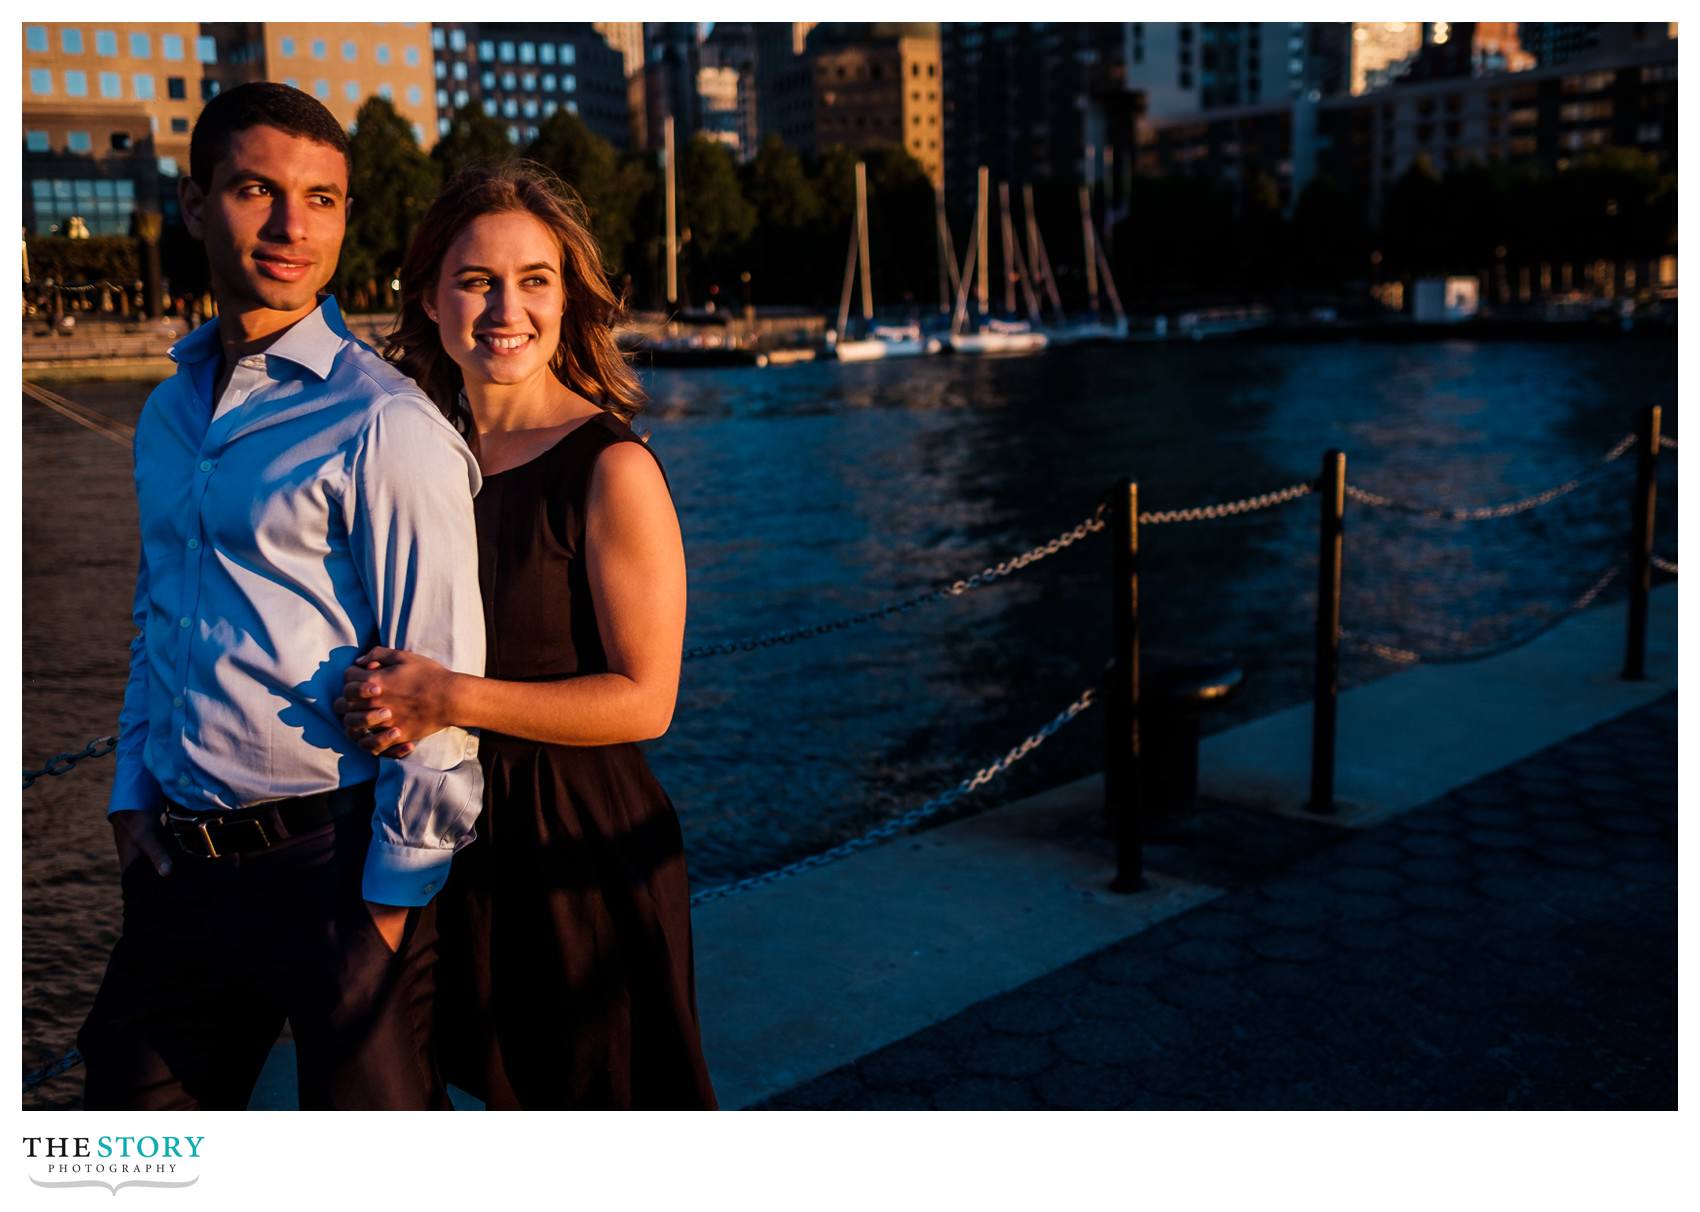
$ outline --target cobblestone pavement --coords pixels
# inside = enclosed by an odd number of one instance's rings
[[[1676,1104],[1676,702],[1674,693],[1382,825],[1322,846],[1294,844],[1292,831],[1271,837],[1276,872],[1243,861],[1227,867],[1246,876],[1229,894],[764,1102],[770,1109],[1305,1108],[1674,1108]]]

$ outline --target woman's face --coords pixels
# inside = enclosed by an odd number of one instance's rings
[[[561,252],[549,229],[527,212],[504,212],[482,215],[463,229],[444,254],[435,291],[427,298],[425,311],[437,324],[444,349],[461,368],[466,383],[519,384],[547,370],[558,346],[566,299],[560,270]]]

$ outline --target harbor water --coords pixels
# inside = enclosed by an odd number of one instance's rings
[[[1529,497],[1589,469],[1632,427],[1637,408],[1664,404],[1666,433],[1675,433],[1676,343],[1666,340],[1300,344],[1249,342],[1068,348],[1022,359],[939,358],[775,368],[645,372],[653,402],[640,423],[669,474],[684,530],[690,573],[689,648],[838,619],[949,583],[1042,543],[1088,516],[1118,477],[1137,479],[1142,510],[1167,510],[1244,498],[1315,478],[1326,447],[1346,451],[1350,483],[1405,502],[1465,507]],[[681,813],[694,885],[704,888],[824,849],[944,791],[1033,732],[1100,677],[1110,648],[1109,540],[1101,533],[986,588],[815,639],[687,662],[673,729],[647,751]],[[27,398],[23,400],[23,760],[28,767],[115,729],[125,673],[136,538],[128,452]],[[1344,626],[1422,652],[1461,652],[1525,632],[1588,589],[1623,552],[1630,521],[1631,456],[1553,503],[1520,515],[1475,523],[1436,522],[1350,504],[1345,541]],[[1318,501],[1314,496],[1240,517],[1142,528],[1141,623],[1148,648],[1230,656],[1248,673],[1241,694],[1206,723],[1213,729],[1305,700],[1310,692]],[[102,813],[113,765],[105,757],[24,792],[24,1066],[44,1064],[68,1048],[98,984],[120,918],[114,857]],[[1102,719],[1090,711],[1003,778],[950,809],[957,814],[1069,780],[1099,767]],[[62,395],[133,424],[146,383],[56,383]],[[1675,559],[1675,471],[1663,469],[1656,550]],[[26,1096],[26,1106],[74,1106],[81,1080],[71,1073]],[[1349,651],[1343,679],[1353,685],[1399,668]],[[1602,599],[1621,602],[1622,578]]]

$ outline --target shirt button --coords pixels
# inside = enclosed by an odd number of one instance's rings
[[[436,891],[436,886],[435,882],[428,882],[423,886],[423,890],[428,893]]]
[[[212,460],[202,460],[199,464],[199,470],[204,473],[211,471],[214,465]]]
[[[192,538],[188,540],[187,546],[190,551],[194,551],[199,549],[201,545],[198,539]]]
[[[174,696],[172,702],[173,708],[181,708],[184,704],[184,699],[180,696]]]
[[[179,775],[176,781],[181,786],[189,786],[191,779],[186,775]]]
[[[179,619],[179,626],[183,629],[187,629],[192,625],[192,621],[189,617],[185,616]]]

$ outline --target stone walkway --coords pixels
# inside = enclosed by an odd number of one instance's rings
[[[1676,697],[1673,693],[1367,831],[1356,833],[1225,809],[1204,813],[1184,833],[1148,851],[1148,867],[1232,887],[1225,895],[757,1105],[769,1109],[1306,1108],[1675,1108],[1677,1052]]]

